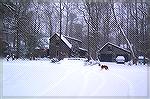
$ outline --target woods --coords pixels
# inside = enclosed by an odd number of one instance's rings
[[[28,58],[33,54],[35,54],[35,49],[50,49],[52,46],[48,46],[50,41],[46,40],[51,37],[54,33],[58,33],[78,39],[82,40],[84,48],[88,50],[88,55],[94,59],[96,59],[98,50],[107,42],[111,42],[123,48],[130,50],[134,59],[141,55],[150,58],[150,1],[146,0],[122,0],[122,2],[114,0],[80,0],[76,1],[62,0],[58,1],[52,0],[0,0],[0,41],[2,56],[6,57],[5,56],[12,53],[16,54],[16,58],[23,58],[27,57]],[[6,49],[3,43],[4,40],[9,46]]]

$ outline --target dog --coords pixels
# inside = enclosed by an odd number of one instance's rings
[[[102,69],[109,70],[108,67],[109,66],[103,65],[98,64],[100,65],[98,66],[101,66],[101,71]]]

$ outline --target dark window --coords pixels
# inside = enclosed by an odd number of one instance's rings
[[[57,50],[56,52],[56,56],[59,56],[59,52]]]
[[[58,41],[57,43],[56,41],[56,47],[60,46],[59,45]]]
[[[112,51],[112,46],[109,45],[107,50],[110,51]]]

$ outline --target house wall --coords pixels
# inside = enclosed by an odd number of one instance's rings
[[[34,53],[34,57],[38,58],[42,58],[47,57],[47,50],[49,49],[35,49],[33,55]]]
[[[50,43],[49,56],[51,58],[58,58],[62,59],[66,57],[70,57],[71,55],[71,49],[65,44],[66,43],[61,40],[61,42],[59,38],[57,35],[55,35],[50,39]],[[59,56],[60,54],[60,58]]]

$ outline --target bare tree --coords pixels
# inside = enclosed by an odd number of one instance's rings
[[[118,22],[116,16],[114,8],[114,6],[115,5],[111,4],[111,7],[113,14],[114,17],[117,25],[121,33],[122,33],[128,44],[132,53],[133,58],[135,59],[136,58],[131,44],[126,35],[125,34],[125,33]]]

